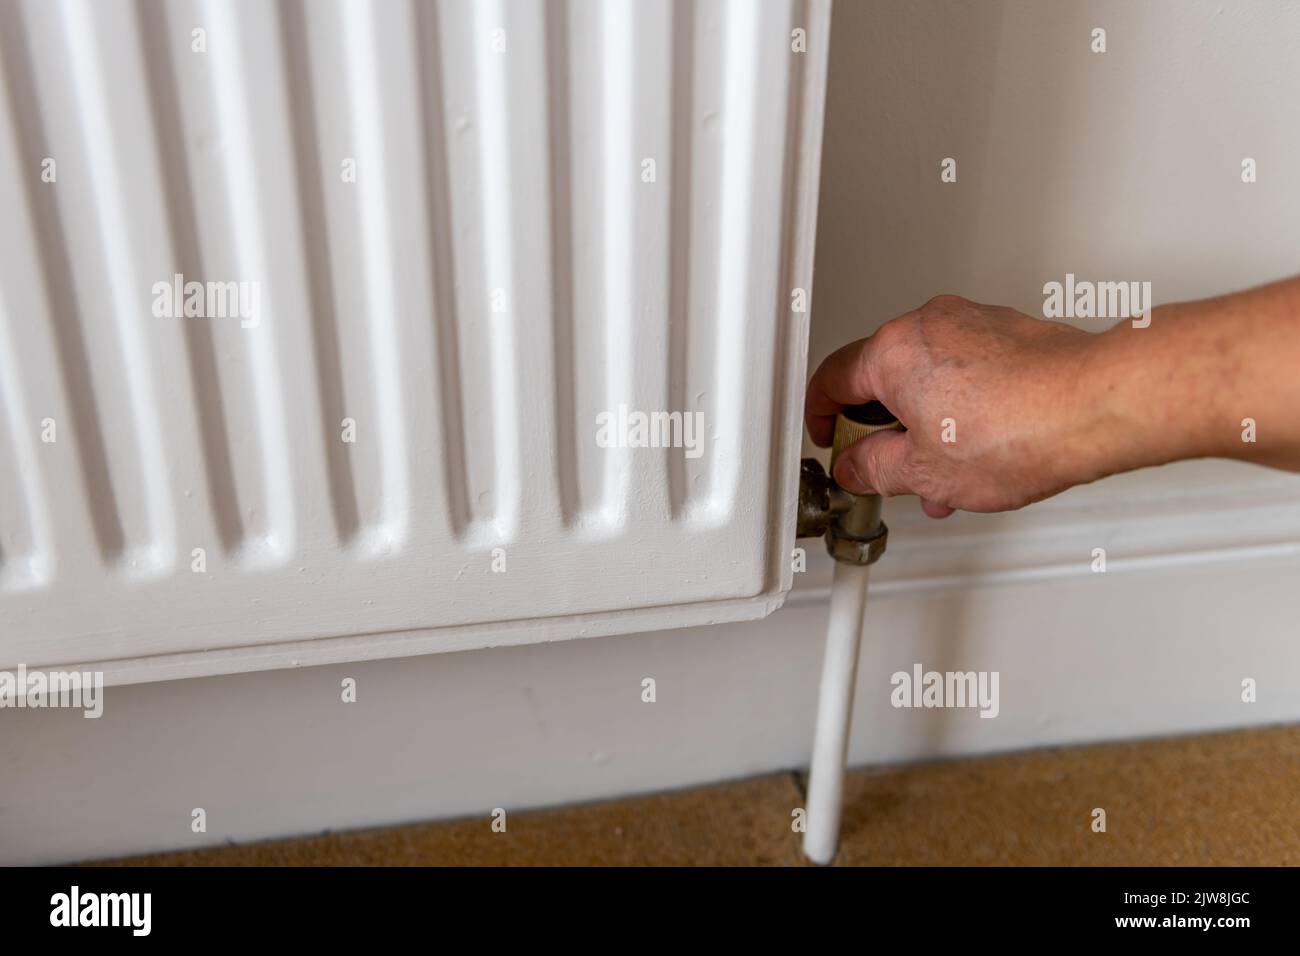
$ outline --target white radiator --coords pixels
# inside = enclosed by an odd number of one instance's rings
[[[800,424],[830,0],[459,0],[455,2],[2,0],[0,33],[0,668],[84,665],[104,670],[110,683],[425,653],[757,617],[776,608],[790,586]],[[642,434],[637,413],[660,413]]]

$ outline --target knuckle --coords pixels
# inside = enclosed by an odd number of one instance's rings
[[[928,300],[923,308],[937,310],[950,310],[964,307],[969,304],[965,298],[959,295],[943,293],[935,296]]]
[[[864,483],[869,490],[877,494],[884,495],[890,494],[889,486],[882,473],[882,469],[874,456],[869,456],[860,463],[860,473]]]
[[[867,451],[860,461],[861,473],[869,488],[879,494],[886,495],[896,494],[900,486],[898,470],[893,461],[878,451]]]
[[[916,320],[912,315],[908,314],[890,320],[881,326],[873,336],[876,342],[877,348],[882,354],[901,345],[906,345],[913,339],[917,325]]]
[[[873,333],[871,337],[879,347],[886,347],[894,342],[897,338],[900,332],[899,319],[895,318],[888,321],[883,324]]]

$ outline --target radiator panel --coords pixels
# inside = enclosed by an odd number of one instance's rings
[[[281,3],[65,1],[0,6],[0,175],[7,211],[0,232],[0,667],[97,663],[115,680],[138,680],[569,637],[756,616],[777,607],[789,586],[807,314],[791,309],[793,288],[809,289],[829,5],[815,1]],[[699,450],[602,445],[598,415],[630,424],[613,435],[636,442],[636,412],[704,416]],[[794,29],[807,31],[807,53],[792,49]]]

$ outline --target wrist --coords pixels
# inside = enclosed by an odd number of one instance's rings
[[[1098,450],[1097,477],[1192,458],[1219,456],[1231,453],[1224,443],[1231,432],[1223,427],[1222,390],[1214,387],[1222,369],[1211,325],[1195,303],[1164,305],[1153,310],[1149,326],[1136,328],[1127,320],[1092,338],[1081,401],[1095,404],[1088,417],[1095,435],[1092,445]]]

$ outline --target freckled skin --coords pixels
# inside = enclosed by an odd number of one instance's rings
[[[893,411],[909,430],[869,435],[841,455],[834,478],[849,491],[920,495],[925,513],[942,518],[956,509],[980,512],[1012,510],[1108,475],[1186,458],[1229,457],[1300,471],[1300,278],[1228,296],[1155,308],[1149,328],[1135,328],[1126,320],[1101,334],[944,294],[884,324],[874,335],[841,348],[823,362],[809,383],[805,418],[813,440],[824,447],[831,442],[835,414],[845,406],[877,399]],[[1243,418],[1258,422],[1257,442],[1241,441]],[[944,441],[946,419],[955,423],[955,441]]]

